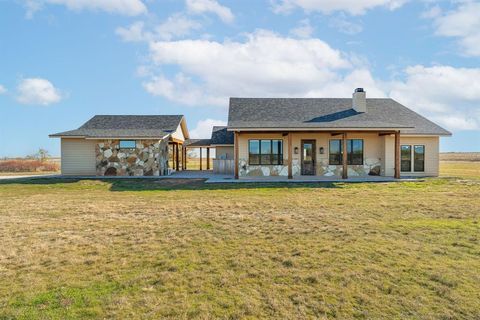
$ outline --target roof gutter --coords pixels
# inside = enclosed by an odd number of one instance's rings
[[[151,137],[145,136],[147,137],[133,136],[127,136],[129,137],[124,136],[120,136],[108,137],[109,136],[103,137],[99,137],[79,136],[57,135],[49,135],[50,138],[72,138],[90,140],[103,140],[107,139],[114,140],[122,139],[139,140],[155,140],[157,139],[162,140],[171,135],[169,134],[162,137]]]

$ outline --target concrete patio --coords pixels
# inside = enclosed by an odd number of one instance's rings
[[[205,179],[205,183],[290,183],[309,183],[322,182],[326,183],[337,182],[355,183],[370,182],[391,182],[414,181],[421,181],[424,179],[412,177],[404,177],[400,179],[396,179],[392,177],[375,176],[359,177],[351,177],[345,179],[334,177],[302,176],[296,176],[292,179],[282,176],[258,177],[242,177],[237,180],[235,180],[233,175],[217,174],[210,170],[206,171],[190,170],[186,170],[173,173],[167,176],[69,176],[53,174],[27,176],[23,175],[15,176],[0,176],[0,180],[7,180],[11,181],[16,179],[21,180],[48,179],[95,179],[99,180],[126,179],[136,180],[143,179]]]

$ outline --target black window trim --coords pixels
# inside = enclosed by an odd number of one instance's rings
[[[400,171],[403,172],[407,172],[411,173],[412,171],[412,164],[413,160],[412,151],[413,153],[412,145],[406,144],[402,144],[400,147]],[[410,150],[409,151],[409,170],[402,170],[402,147],[409,147]]]
[[[420,144],[418,145],[413,145],[412,152],[413,153],[412,156],[413,172],[418,172],[420,173],[425,172],[425,158],[426,150],[425,145],[420,145]],[[422,147],[423,149],[423,170],[416,170],[415,167],[415,147]]]
[[[351,164],[352,162],[352,157],[353,153],[347,153],[347,165],[364,165],[364,158],[365,144],[364,139],[347,139],[347,151],[348,149],[348,143],[352,143],[351,148],[353,151],[353,142],[354,140],[358,140],[362,141],[362,155],[361,160],[362,158],[361,164]],[[329,166],[330,165],[342,165],[342,160],[338,163],[331,163],[331,155],[330,151],[331,141],[340,141],[340,154],[343,158],[343,140],[341,139],[329,139],[328,148],[329,148],[328,153]]]
[[[423,144],[403,144],[399,147],[401,148],[404,146],[406,146],[410,147],[410,170],[407,171],[401,170],[401,172],[410,173],[424,173],[425,171],[425,162],[426,146]],[[416,170],[415,167],[415,147],[422,147],[423,149],[423,170]],[[401,162],[402,160],[400,158],[400,165],[401,167]]]
[[[283,139],[276,138],[273,138],[269,139],[249,139],[248,142],[248,161],[249,165],[254,166],[258,166],[279,165],[283,165],[284,161],[283,162],[284,143]],[[262,141],[270,141],[270,150],[271,148],[270,157],[270,163],[262,163],[262,153],[261,149]],[[251,141],[258,141],[259,147],[258,145],[259,150],[258,157],[258,163],[251,163],[250,150],[250,145]],[[281,143],[281,152],[278,153],[278,162],[274,164],[273,141],[280,141]]]

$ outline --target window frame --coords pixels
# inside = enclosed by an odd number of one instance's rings
[[[365,146],[364,139],[347,139],[347,165],[364,165],[364,158]],[[329,139],[329,149],[328,151],[329,165],[343,165],[343,140],[341,139]],[[355,141],[361,141],[361,163],[357,163],[353,164],[353,142]],[[339,145],[340,152],[339,152],[341,160],[337,163],[332,163],[331,159],[332,155],[331,150],[331,143],[334,141],[338,141]],[[350,148],[350,153],[349,151]],[[339,154],[334,154],[337,155]]]
[[[249,165],[265,166],[266,165],[283,165],[284,161],[283,156],[284,149],[283,146],[284,142],[283,139],[248,139],[248,161]],[[265,154],[262,153],[262,144],[268,141],[270,142],[270,152]],[[252,142],[258,142],[258,153],[251,153],[251,146]],[[278,146],[280,147],[278,151],[274,153],[274,142],[280,142]],[[257,161],[252,161],[252,154],[258,157]],[[275,162],[275,156],[279,158]],[[269,159],[269,161],[265,161],[265,157]]]
[[[119,140],[118,147],[119,145],[119,149],[136,149],[137,141],[135,140]],[[122,147],[122,142],[133,142],[134,144],[134,146],[132,147]]]
[[[413,145],[412,152],[413,152],[412,156],[413,168],[413,172],[425,172],[425,149],[426,151],[425,145]],[[422,170],[417,170],[416,167],[416,158],[415,160],[416,153],[416,149],[417,147],[421,147],[423,151],[423,152],[421,155],[423,156],[422,163]]]
[[[410,145],[405,144],[400,146],[400,171],[403,172],[412,172],[412,146]],[[408,147],[409,149],[408,156],[409,154],[409,159],[407,160],[402,160],[402,148],[404,147]],[[402,165],[402,161],[408,161],[409,167],[409,169],[407,170],[403,170]]]
[[[425,171],[425,159],[426,149],[425,145],[421,144],[404,144],[400,146],[400,170],[401,172],[410,173],[424,173]],[[402,160],[402,155],[401,153],[402,147],[409,147],[410,150],[409,155],[409,170],[402,170],[402,161],[408,161],[406,160]],[[423,149],[422,170],[417,169],[415,163],[415,158],[416,154],[415,150],[417,147],[421,147]]]

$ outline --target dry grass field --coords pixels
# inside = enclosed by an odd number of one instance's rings
[[[0,319],[56,319],[113,318],[123,319],[198,318],[252,319],[256,318],[423,319],[480,319],[480,162],[442,163],[442,173],[449,176],[416,182],[335,184],[206,185],[199,181],[110,180],[106,181],[41,180],[20,183],[11,181],[0,181]]]
[[[54,158],[43,161],[32,159],[15,158],[17,159],[12,159],[0,160],[0,176],[21,175],[39,175],[48,173],[52,174],[55,173],[60,173],[60,159]]]
[[[440,160],[443,161],[480,161],[480,152],[450,152],[446,153],[440,153]]]

